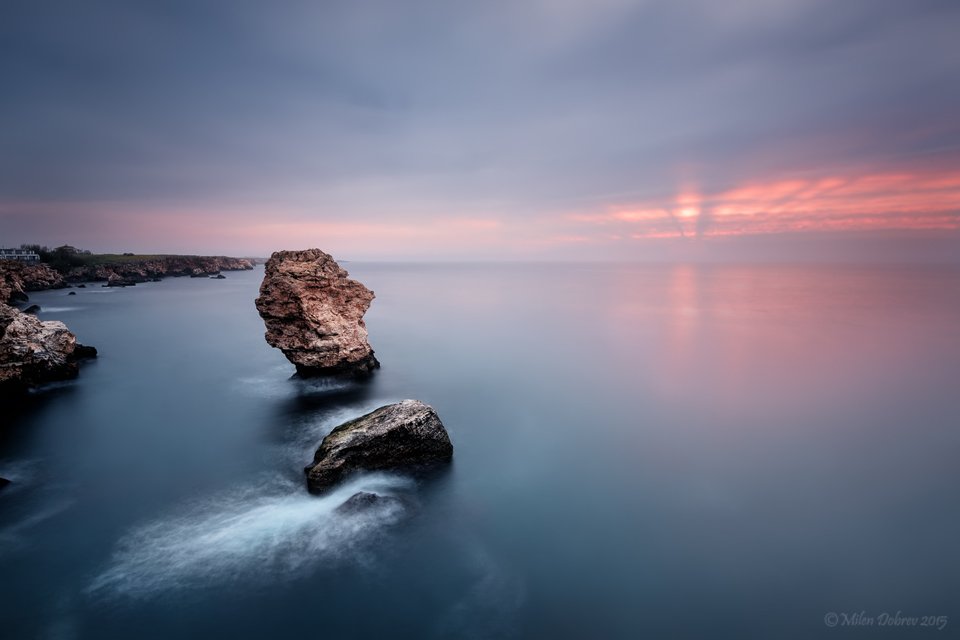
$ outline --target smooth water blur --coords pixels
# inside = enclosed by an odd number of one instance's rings
[[[319,637],[324,638],[682,638],[945,637],[960,626],[960,519],[955,504],[960,481],[960,271],[946,268],[545,265],[424,266],[350,263],[349,271],[378,294],[366,320],[382,369],[367,384],[296,380],[281,353],[268,347],[253,303],[263,270],[229,274],[226,280],[172,279],[125,289],[91,288],[33,294],[46,319],[62,319],[102,356],[84,367],[79,380],[33,394],[23,406],[5,409],[0,441],[0,475],[14,481],[0,495],[0,634],[5,638]],[[434,404],[450,433],[456,453],[450,471],[429,479],[390,473],[357,478],[327,497],[306,494],[301,470],[326,432],[344,420],[403,397]],[[948,629],[826,628],[825,613],[951,615]],[[395,495],[403,500],[350,516],[334,508],[359,488]]]

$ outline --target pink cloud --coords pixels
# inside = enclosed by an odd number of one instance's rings
[[[703,195],[687,189],[667,199],[617,204],[598,212],[581,212],[568,215],[567,221],[574,224],[625,227],[632,238],[664,238],[696,235],[711,236],[758,235],[771,233],[894,230],[954,231],[960,228],[960,172],[881,172],[846,176],[836,175],[813,178],[758,181]]]

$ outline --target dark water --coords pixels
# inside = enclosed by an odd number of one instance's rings
[[[92,288],[34,294],[45,318],[61,319],[102,354],[75,382],[34,394],[24,407],[4,408],[0,473],[15,482],[0,494],[0,631],[4,638],[314,637],[319,638],[668,638],[956,637],[960,630],[960,463],[960,272],[951,269],[640,266],[415,266],[348,264],[351,273],[378,293],[367,321],[383,369],[367,385],[297,382],[282,354],[266,346],[253,302],[262,271],[229,274],[228,280],[173,279],[122,290]],[[359,479],[327,498],[307,495],[300,471],[323,436],[340,421],[409,396],[435,405],[455,444],[455,462],[446,474],[424,480],[386,473]],[[949,616],[947,628],[826,627],[825,613],[895,614]],[[407,506],[345,517],[332,510],[358,487],[402,496]]]

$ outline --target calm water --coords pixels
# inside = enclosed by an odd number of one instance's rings
[[[378,294],[367,317],[372,343],[384,367],[368,384],[299,382],[281,353],[268,347],[253,302],[263,271],[228,274],[228,280],[172,279],[125,289],[91,288],[33,294],[46,319],[61,319],[102,354],[77,381],[36,394],[21,408],[5,408],[0,439],[0,474],[15,482],[0,494],[0,634],[5,638],[315,637],[320,638],[678,638],[955,637],[960,631],[960,463],[960,272],[951,269],[643,266],[402,266],[352,263],[345,266]],[[455,442],[455,462],[447,473],[431,480],[384,474],[359,479],[327,498],[305,492],[301,470],[326,432],[347,418],[410,396],[435,405]],[[825,613],[949,615],[947,629],[826,628]],[[405,496],[407,507],[342,517],[332,509],[359,487]]]

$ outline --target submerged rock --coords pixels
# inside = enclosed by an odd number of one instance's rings
[[[74,291],[70,291],[67,295],[72,296],[74,296],[78,294]]]
[[[4,478],[0,477],[0,490],[1,490],[11,483],[10,481]]]
[[[375,294],[359,282],[348,278],[347,272],[329,255],[318,249],[301,251],[277,251],[268,261],[256,306],[266,325],[266,340],[271,346],[280,349],[301,375],[367,374],[380,366],[367,339],[367,331],[363,318]]]
[[[453,448],[448,435],[434,408],[416,400],[405,400],[399,403],[385,406],[361,417],[340,425],[324,438],[315,455],[313,464],[305,469],[308,488],[313,493],[322,493],[354,472],[390,469],[451,460]]]
[[[392,496],[385,496],[369,492],[361,491],[354,494],[334,510],[342,514],[353,514],[362,512],[375,507],[385,506],[391,504],[400,504],[400,500]]]
[[[26,389],[43,383],[74,378],[78,372],[77,359],[96,356],[96,349],[77,344],[75,335],[60,321],[44,321],[4,304],[0,304],[0,391]]]
[[[41,306],[33,304],[23,309],[24,313],[35,315],[41,311]]]
[[[92,359],[98,357],[98,352],[95,347],[81,344],[82,343],[77,343],[73,353],[73,357],[75,360],[88,359]]]

